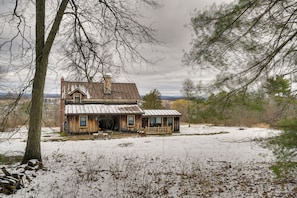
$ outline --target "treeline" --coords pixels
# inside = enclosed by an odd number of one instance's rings
[[[279,121],[286,118],[295,117],[297,107],[295,99],[281,98],[274,100],[261,93],[246,93],[240,92],[232,94],[232,96],[225,92],[222,92],[217,94],[213,94],[207,98],[195,98],[190,100],[190,112],[187,112],[187,100],[183,99],[179,99],[172,104],[171,108],[178,110],[183,114],[182,121],[188,122],[190,118],[190,123],[211,123],[216,125],[237,126],[254,126],[260,124],[275,125]]]
[[[20,127],[24,125],[28,125],[29,117],[29,113],[31,104],[31,100],[27,98],[23,98],[18,101],[12,99],[0,100],[0,109],[2,113],[0,116],[0,132],[2,131],[6,131]],[[46,127],[55,127],[59,126],[59,104],[55,102],[45,102],[43,106],[43,112],[42,125]]]
[[[207,97],[200,97],[195,94],[197,92],[196,87],[191,85],[192,89],[190,90],[191,95],[188,88],[188,94],[186,99],[180,99],[174,102],[170,107],[179,111],[183,114],[182,121],[194,123],[209,123],[217,125],[236,126],[255,126],[260,124],[263,125],[276,126],[280,121],[296,118],[297,106],[297,102],[295,93],[291,91],[291,86],[290,81],[281,77],[274,77],[268,79],[266,83],[255,91],[242,90],[236,91],[230,93],[223,91],[215,94],[211,94]],[[187,81],[187,86],[190,84]]]
[[[15,93],[9,92],[6,93],[0,92],[0,100],[10,100],[15,99],[19,97],[19,93]],[[44,94],[44,98],[60,98],[60,95],[58,94]],[[23,94],[22,97],[22,99],[31,99],[31,94]]]

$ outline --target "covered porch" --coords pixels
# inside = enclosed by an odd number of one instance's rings
[[[181,113],[175,110],[165,110],[161,109],[163,110],[144,110],[143,109],[144,113],[142,116],[142,129],[143,127],[145,133],[149,135],[161,135],[170,134],[174,132],[179,132],[180,128],[180,121]]]

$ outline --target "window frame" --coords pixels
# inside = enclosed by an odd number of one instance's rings
[[[74,93],[73,96],[73,103],[81,103],[82,97],[83,96],[79,93]],[[78,101],[75,99],[79,98],[79,100]]]
[[[156,117],[150,117],[150,127],[155,127],[156,123]]]
[[[87,127],[87,123],[88,117],[87,115],[82,115],[80,116],[79,117],[79,124],[80,128],[86,128]],[[82,123],[82,118],[85,118],[85,121],[83,121],[85,123],[83,126]]]
[[[167,126],[173,126],[173,122],[174,118],[172,117],[168,117],[167,120]],[[170,121],[171,119],[171,123]]]
[[[158,125],[162,125],[162,117],[161,116],[157,116],[156,119],[156,124]]]
[[[134,127],[135,125],[135,115],[127,115],[127,126],[130,127]],[[128,118],[132,118],[133,120],[133,124],[130,124],[130,119]]]
[[[154,116],[150,117],[150,127],[161,127],[162,125],[162,116]]]

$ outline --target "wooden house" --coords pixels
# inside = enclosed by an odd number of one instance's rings
[[[113,83],[110,76],[106,75],[104,78],[103,82],[81,82],[65,81],[62,77],[61,82],[60,115],[60,130],[71,134],[96,133],[100,130],[104,131],[135,132],[141,131],[150,134],[154,134],[178,132],[180,123],[179,122],[181,114],[174,110],[142,110],[138,105],[141,99],[135,83]]]
[[[60,130],[72,134],[93,133],[99,130],[126,131],[137,131],[141,126],[143,110],[139,107],[138,103],[141,99],[136,86],[134,83],[111,83],[111,76],[104,76],[104,82],[77,82],[65,81],[62,77],[61,82],[61,91],[60,114]]]

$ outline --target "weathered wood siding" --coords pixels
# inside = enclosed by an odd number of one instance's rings
[[[70,133],[89,133],[98,132],[98,125],[95,116],[87,116],[87,123],[85,127],[84,126],[80,126],[80,116],[78,115],[71,115],[73,116],[68,116],[67,121],[68,119],[68,128],[67,132]]]
[[[120,118],[121,127],[121,131],[136,131],[140,130],[141,127],[142,117],[141,115],[135,115],[134,124],[134,126],[128,126],[128,116],[126,115],[122,115]]]
[[[87,122],[85,128],[84,126],[80,126],[80,115],[69,115],[67,118],[67,130],[65,130],[69,133],[75,134],[86,133],[93,133],[98,132],[99,129],[98,124],[97,118],[101,118],[100,117],[91,115],[87,116]],[[134,115],[134,125],[132,126],[128,126],[128,120],[127,115],[122,115],[120,116],[119,117],[120,129],[118,130],[123,131],[132,131],[130,132],[138,131],[141,127],[142,118],[141,115]]]

